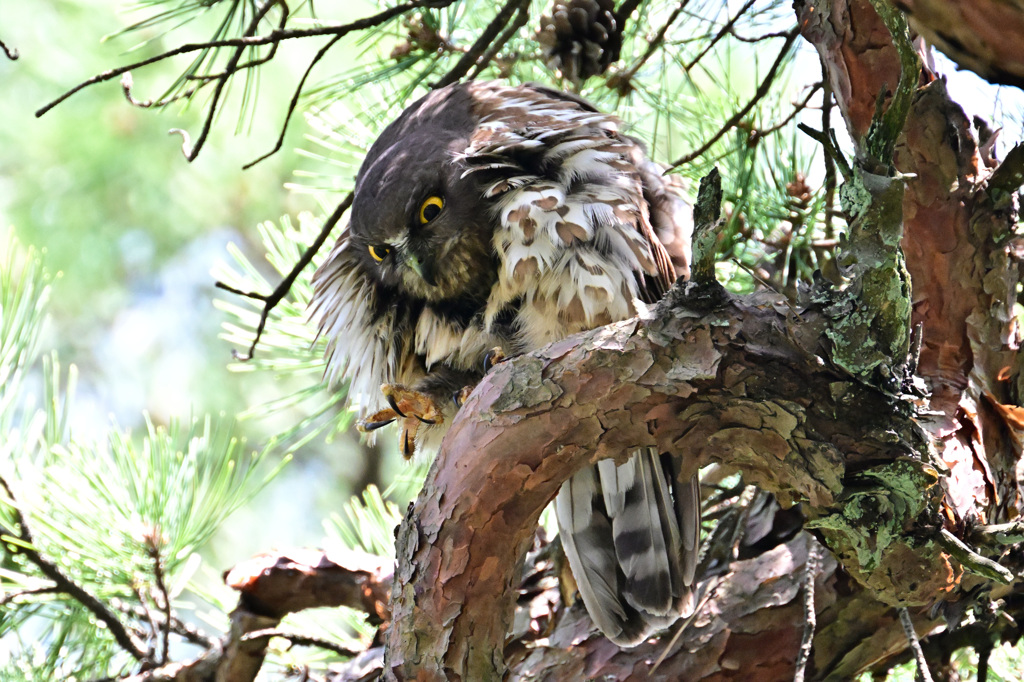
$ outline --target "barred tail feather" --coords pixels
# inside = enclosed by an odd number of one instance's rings
[[[563,546],[582,598],[594,622],[608,638],[622,646],[632,646],[693,610],[692,589],[698,554],[700,511],[699,483],[696,477],[682,483],[675,478],[672,458],[649,448],[639,450],[621,466],[608,459],[581,471],[563,485],[555,502]]]

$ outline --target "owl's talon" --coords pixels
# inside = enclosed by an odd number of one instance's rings
[[[455,404],[460,409],[469,397],[475,387],[476,386],[464,386],[463,388],[453,394],[452,399]]]
[[[357,424],[357,430],[365,433],[373,431],[388,425],[394,423],[395,419],[393,418],[374,421],[368,420],[360,420]]]
[[[384,393],[387,400],[395,414],[402,418],[407,418],[407,416],[399,407],[395,398],[392,394]]]
[[[508,359],[504,351],[501,347],[496,346],[488,351],[484,356],[483,363],[483,369],[485,374],[489,372],[494,366]]]
[[[443,422],[443,415],[429,396],[397,384],[386,384],[381,387],[382,393],[390,406],[360,422],[359,427],[361,431],[368,431],[400,419],[401,429],[400,443],[403,456],[408,459],[414,455],[416,446],[415,436],[421,424],[434,425]]]

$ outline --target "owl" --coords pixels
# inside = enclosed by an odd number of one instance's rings
[[[417,447],[436,447],[467,390],[479,382],[496,357],[527,353],[566,336],[641,314],[666,291],[678,274],[688,275],[690,212],[658,165],[646,158],[643,144],[622,132],[622,122],[577,97],[537,85],[514,86],[476,81],[436,89],[407,108],[373,143],[358,173],[348,225],[313,279],[312,314],[327,342],[328,380],[347,383],[349,397],[358,407],[364,432],[398,420],[403,451],[409,457]],[[637,448],[621,466],[608,459],[577,473],[562,486],[554,504],[563,547],[583,602],[596,626],[613,642],[631,647],[691,611],[699,539],[700,501],[697,477],[681,480],[673,457],[650,448]]]

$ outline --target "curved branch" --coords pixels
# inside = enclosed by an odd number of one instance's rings
[[[956,588],[963,570],[937,543],[938,463],[930,460],[929,443],[906,405],[834,368],[827,358],[823,315],[803,310],[798,326],[785,304],[733,298],[717,287],[688,283],[675,286],[651,318],[629,320],[570,338],[498,367],[478,386],[453,423],[417,501],[406,518],[398,535],[396,581],[385,664],[386,679],[499,679],[506,669],[503,650],[511,622],[519,570],[540,513],[574,471],[601,458],[622,458],[629,448],[651,445],[680,456],[682,478],[713,461],[742,469],[745,479],[775,493],[785,506],[801,500],[812,526],[856,579],[889,604],[919,605]]]

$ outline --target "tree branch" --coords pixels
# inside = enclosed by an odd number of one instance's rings
[[[188,136],[184,135],[183,153],[190,162],[195,159],[207,138],[221,97],[228,80],[238,72],[254,66],[268,59],[240,63],[244,50],[269,45],[272,51],[283,41],[320,36],[333,36],[328,48],[350,33],[380,25],[406,12],[426,6],[441,7],[451,4],[454,0],[418,0],[389,8],[371,16],[345,24],[302,29],[284,28],[287,17],[287,5],[279,0],[268,0],[257,12],[244,31],[242,37],[185,44],[152,57],[100,73],[75,86],[36,111],[36,116],[40,117],[76,93],[92,85],[117,78],[131,71],[180,55],[221,48],[230,48],[234,50],[223,70],[203,82],[216,82],[215,87],[200,134],[194,145],[190,145]],[[264,35],[256,35],[259,25],[271,8],[280,4],[284,13],[279,27]],[[319,53],[310,65],[310,70],[323,55]],[[295,97],[301,92],[301,86]]]
[[[711,461],[742,469],[745,479],[777,494],[785,506],[802,499],[809,523],[857,580],[889,603],[923,604],[956,587],[963,569],[938,546],[935,510],[941,495],[926,438],[908,410],[887,392],[853,379],[831,365],[820,343],[829,318],[811,309],[801,311],[800,338],[789,336],[788,306],[757,305],[728,295],[715,285],[690,283],[675,286],[650,319],[630,320],[573,337],[499,366],[477,387],[453,423],[416,503],[398,534],[396,583],[385,663],[387,679],[440,679],[453,673],[465,679],[496,679],[506,672],[501,653],[510,628],[517,572],[541,511],[573,472],[604,457],[621,458],[632,448],[651,445],[680,456],[682,478]]]
[[[59,569],[57,565],[44,556],[35,548],[34,538],[27,518],[22,510],[12,489],[6,478],[0,476],[0,485],[5,493],[19,528],[16,551],[37,567],[42,574],[54,583],[55,590],[67,595],[82,605],[104,624],[120,647],[139,662],[147,659],[146,646],[130,633],[112,611],[102,602],[76,583]]]
[[[679,158],[669,166],[670,171],[699,157],[709,149],[727,132],[736,126],[768,92],[774,83],[778,71],[789,52],[791,46],[799,34],[799,29],[795,28],[786,34],[786,41],[770,68],[768,73],[757,88],[754,95],[744,106],[725,122],[719,130],[697,149]]]
[[[289,292],[294,282],[320,249],[333,229],[345,212],[352,204],[353,196],[350,192],[325,222],[320,233],[312,244],[308,246],[289,272],[270,294],[243,291],[219,281],[215,282],[216,287],[244,297],[262,301],[264,304],[254,338],[246,354],[242,355],[236,352],[235,357],[241,361],[246,361],[252,358],[264,330],[270,311],[280,303]]]
[[[504,27],[511,21],[514,14],[528,7],[530,0],[508,0],[491,22],[483,31],[467,52],[463,55],[452,69],[443,76],[432,86],[434,89],[441,88],[456,82],[466,75],[478,64],[481,57],[496,40]]]

